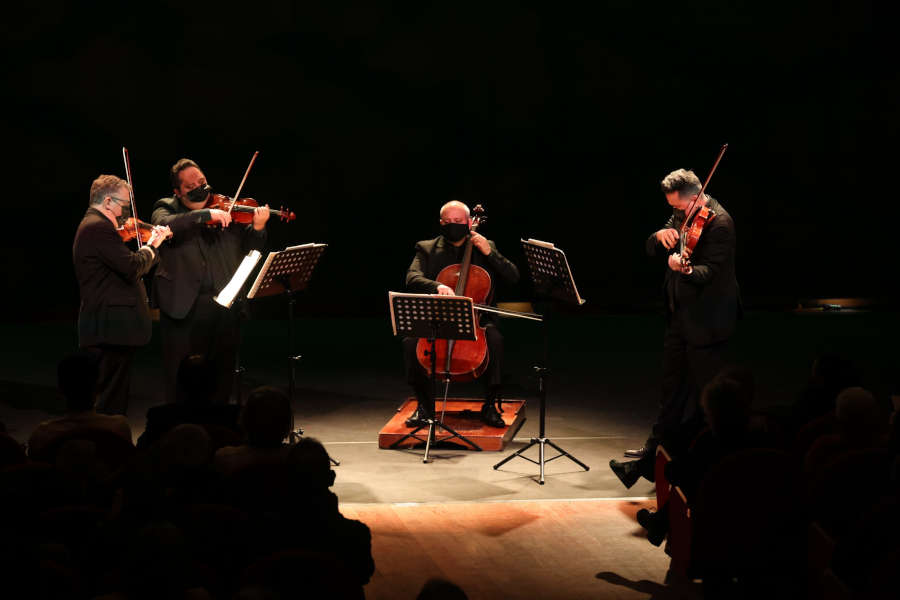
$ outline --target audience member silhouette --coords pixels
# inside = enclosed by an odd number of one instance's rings
[[[368,527],[360,521],[345,518],[338,509],[338,497],[329,489],[335,481],[335,473],[331,468],[330,458],[322,444],[314,438],[301,438],[291,449],[286,459],[291,484],[290,495],[291,516],[290,522],[295,524],[293,537],[300,541],[301,546],[311,551],[326,551],[337,557],[345,565],[348,577],[361,588],[368,582],[374,571],[374,562],[371,552],[371,535]]]
[[[178,367],[176,386],[176,402],[153,407],[148,410],[145,431],[139,438],[137,444],[138,448],[145,448],[157,441],[168,431],[179,424],[190,423],[202,425],[212,434],[220,428],[238,432],[238,418],[240,409],[238,405],[214,403],[215,389],[213,383],[217,372],[215,366],[202,355],[190,355],[183,359]]]
[[[97,359],[87,351],[80,351],[62,359],[57,366],[58,387],[66,402],[66,415],[42,422],[34,431],[28,440],[29,456],[41,458],[45,450],[58,440],[76,431],[93,430],[107,431],[119,436],[130,444],[132,440],[132,433],[126,417],[122,415],[109,415],[97,413],[94,408],[95,395],[98,373]]]
[[[666,479],[673,485],[678,486],[686,496],[689,504],[695,496],[703,477],[711,467],[727,456],[739,450],[756,445],[749,431],[754,389],[752,379],[743,374],[743,383],[727,377],[737,371],[731,369],[727,373],[718,375],[705,386],[701,394],[700,403],[703,414],[709,426],[698,435],[687,452],[668,463],[665,468]],[[668,506],[661,506],[655,514],[643,508],[637,514],[638,522],[647,529],[649,540],[655,545],[660,545],[668,530]]]
[[[119,572],[121,576],[118,593],[103,597],[112,600],[156,600],[162,598],[203,600],[211,597],[202,586],[199,575],[189,551],[188,541],[180,529],[169,521],[156,521],[146,524],[134,533],[120,559]]]
[[[275,387],[263,386],[252,391],[249,395],[240,417],[240,423],[246,437],[246,443],[239,446],[228,446],[218,449],[214,457],[214,468],[225,475],[231,475],[246,467],[263,464],[277,464],[283,462],[290,448],[284,443],[292,431],[293,417],[289,399],[283,391]]]
[[[702,409],[691,419],[682,423],[682,427],[676,436],[660,440],[661,444],[672,457],[682,456],[706,428],[706,409]],[[633,461],[624,461],[610,460],[610,467],[625,487],[630,488],[641,477],[654,482],[654,465],[656,458],[653,454],[645,453],[643,457]],[[755,392],[755,381],[749,370],[733,365],[725,366],[713,379],[721,379],[726,378],[734,382],[744,399],[743,403],[749,411],[749,404]],[[719,427],[726,428],[731,425],[724,420],[733,416],[729,409],[723,406]],[[729,401],[730,408],[735,408],[739,405]],[[727,436],[728,431],[722,431]],[[749,414],[744,416],[749,419]]]
[[[824,434],[815,440],[804,459],[804,469],[808,479],[813,480],[820,478],[831,462],[846,453],[867,448],[887,448],[888,442],[887,416],[871,393],[860,387],[849,387],[840,392],[836,398],[835,417],[837,432]]]
[[[793,405],[790,419],[792,428],[795,431],[819,418],[826,417],[833,414],[836,396],[844,389],[848,387],[858,386],[862,384],[860,371],[853,361],[839,354],[831,353],[823,353],[814,360],[808,381],[800,397]]]
[[[144,458],[134,470],[125,491],[126,508],[130,516],[143,515],[145,519],[149,517],[170,518],[186,505],[218,501],[219,476],[212,470],[213,447],[210,437],[203,427],[189,423],[176,426],[165,434],[162,439],[145,453]]]

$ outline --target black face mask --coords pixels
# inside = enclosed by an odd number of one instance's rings
[[[205,200],[208,194],[212,193],[212,188],[208,184],[204,184],[187,193],[187,199],[192,202],[201,202]]]
[[[450,242],[457,242],[465,238],[469,232],[469,225],[466,223],[446,223],[441,226],[442,235]]]
[[[124,227],[126,220],[132,216],[131,207],[130,205],[126,205],[121,207],[121,215],[116,217],[117,227],[120,228]]]

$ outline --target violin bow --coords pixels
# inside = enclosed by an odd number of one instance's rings
[[[728,143],[724,143],[721,148],[718,155],[708,175],[696,197],[692,202],[685,214],[685,219],[681,226],[679,236],[679,248],[682,259],[683,268],[687,266],[687,261],[684,256],[685,235],[695,207],[698,201],[703,197],[704,193],[724,154],[728,147]]]
[[[129,154],[127,148],[123,145],[122,150],[127,182],[132,215],[133,219],[132,223],[135,230],[135,237],[139,250],[143,245],[140,234],[138,230],[138,220],[131,173]]]
[[[260,151],[255,151],[253,155],[242,179],[240,183],[229,207],[228,213],[231,214],[234,205],[237,201],[251,169],[254,164],[257,157]]]
[[[682,225],[682,230],[686,229],[686,225],[689,220],[689,218],[692,213],[697,202],[702,198],[704,193],[724,154],[728,147],[726,142],[721,148],[712,168],[711,169],[699,192],[686,213],[685,221]]]

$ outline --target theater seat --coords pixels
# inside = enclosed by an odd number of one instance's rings
[[[802,580],[806,571],[808,524],[808,516],[803,509],[799,470],[791,455],[784,452],[766,449],[747,449],[726,457],[708,471],[701,484],[691,510],[692,533],[690,570],[693,575],[706,581],[714,579],[724,582],[738,581],[753,585],[763,579],[770,584],[777,580],[782,590],[798,584],[798,577]]]
[[[668,453],[662,445],[658,445],[657,448],[654,466],[656,495],[657,499],[657,511],[662,510],[669,498],[671,491],[671,485],[665,476],[665,467],[667,463],[671,462],[671,458]]]

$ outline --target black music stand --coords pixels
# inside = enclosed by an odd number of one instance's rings
[[[583,305],[585,302],[579,295],[564,252],[550,243],[530,239],[521,241],[527,259],[536,295],[568,304]],[[547,395],[546,386],[551,371],[548,367],[549,351],[547,323],[549,319],[549,308],[544,312],[543,333],[543,366],[534,366],[539,378],[539,436],[531,439],[529,444],[494,465],[495,470],[512,459],[518,457],[538,465],[540,469],[540,485],[545,484],[545,464],[558,458],[565,456],[587,471],[589,467],[547,438],[545,434],[546,399]],[[535,445],[539,445],[539,457],[536,461],[522,454]],[[549,445],[560,453],[554,457],[545,458],[545,445]]]
[[[476,320],[473,300],[467,297],[420,294],[408,294],[389,292],[389,300],[394,336],[403,335],[409,337],[426,338],[430,344],[431,376],[432,394],[431,418],[392,444],[390,448],[395,448],[408,439],[413,438],[426,444],[423,462],[427,464],[432,441],[435,436],[435,427],[448,432],[450,436],[441,440],[443,443],[456,437],[477,451],[482,451],[481,447],[460,434],[451,427],[436,419],[434,401],[437,394],[437,371],[435,345],[437,339],[454,340],[476,340]],[[427,436],[424,440],[416,434],[427,425],[428,429]]]
[[[241,365],[240,354],[240,343],[241,321],[244,314],[243,307],[246,297],[241,295],[247,280],[261,257],[261,253],[254,249],[247,254],[238,267],[229,282],[213,299],[217,303],[227,309],[231,309],[236,301],[238,305],[236,312],[236,325],[239,338],[235,348],[234,381],[234,387],[237,406],[243,406],[242,391],[242,376],[245,370]],[[212,353],[212,340],[207,355]]]
[[[288,298],[288,330],[289,352],[288,358],[289,376],[289,398],[293,404],[296,386],[295,366],[302,356],[294,354],[294,310],[296,293],[307,288],[317,263],[328,244],[310,244],[288,247],[278,252],[270,252],[258,274],[251,290],[247,295],[249,299],[280,294],[286,294]],[[331,458],[332,463],[339,465],[339,461]],[[296,434],[292,429],[292,441]],[[302,427],[296,433],[303,434]]]

